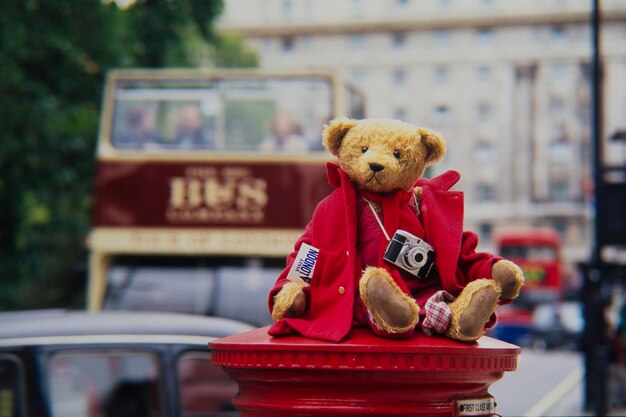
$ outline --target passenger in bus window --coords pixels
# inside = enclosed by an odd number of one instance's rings
[[[197,105],[187,105],[181,109],[176,135],[174,139],[174,144],[177,148],[184,149],[205,149],[214,147],[214,136],[205,128],[203,121],[203,117]]]
[[[126,114],[126,127],[122,134],[114,138],[114,145],[119,148],[124,149],[134,149],[158,147],[160,141],[160,137],[155,127],[155,117],[154,112],[150,109],[142,107],[132,107]]]
[[[279,111],[275,113],[270,122],[269,129],[270,135],[260,143],[259,149],[263,151],[276,151],[299,152],[304,152],[308,151],[309,147],[308,143],[302,133],[302,129],[288,113],[283,111]]]

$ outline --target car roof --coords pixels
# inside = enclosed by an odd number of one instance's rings
[[[53,310],[31,311],[0,313],[0,339],[33,338],[64,336],[102,336],[119,335],[145,336],[149,335],[168,336],[199,336],[207,340],[226,336],[254,329],[255,327],[243,322],[223,318],[174,313],[109,311],[97,312]]]

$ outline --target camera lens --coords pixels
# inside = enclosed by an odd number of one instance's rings
[[[405,260],[407,265],[414,269],[419,268],[425,265],[427,259],[427,255],[423,248],[415,247],[411,248],[405,256]]]

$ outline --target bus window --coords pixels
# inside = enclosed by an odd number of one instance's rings
[[[24,415],[22,397],[22,389],[23,385],[21,364],[17,358],[10,355],[0,355],[0,417],[20,417]]]
[[[363,96],[359,93],[351,86],[346,86],[346,97],[348,101],[348,106],[347,104],[348,112],[347,117],[357,119],[363,119],[365,116],[364,100]]]
[[[525,261],[544,262],[554,262],[557,260],[557,256],[555,248],[550,246],[533,246],[511,245],[503,245],[501,249],[501,256],[508,259],[524,259]]]
[[[130,87],[125,84],[119,86],[115,95],[115,109],[112,130],[112,145],[120,150],[137,149],[160,149],[171,150],[214,149],[216,140],[216,126],[220,111],[218,96],[214,84],[192,89],[186,86],[177,87],[176,84],[167,83],[159,86],[142,84]]]
[[[319,149],[316,145],[321,141],[321,131],[326,117],[332,112],[332,99],[330,81],[324,78],[298,79],[239,79],[223,81],[226,121],[225,148],[231,150],[260,150],[266,152],[302,152]]]
[[[50,379],[49,384],[51,416],[75,417],[119,417],[162,416],[163,412],[159,392],[158,366],[156,357],[148,353],[67,351],[54,354],[48,364]]]
[[[185,352],[178,361],[178,373],[180,392],[180,413],[182,417],[199,415],[208,416],[237,416],[236,410],[231,401],[238,390],[237,383],[228,377],[221,367],[213,364],[209,352]]]

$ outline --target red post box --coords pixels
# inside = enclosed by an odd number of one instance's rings
[[[300,336],[272,337],[267,334],[267,327],[220,339],[210,344],[213,361],[224,369],[239,385],[239,392],[233,401],[241,416],[386,416],[496,416],[494,399],[488,392],[489,386],[502,377],[504,372],[515,370],[521,348],[487,337],[482,337],[474,344],[466,344],[440,337],[417,336],[407,340],[388,340],[376,336],[366,329],[354,328],[347,339],[340,343],[335,343],[306,338]]]

